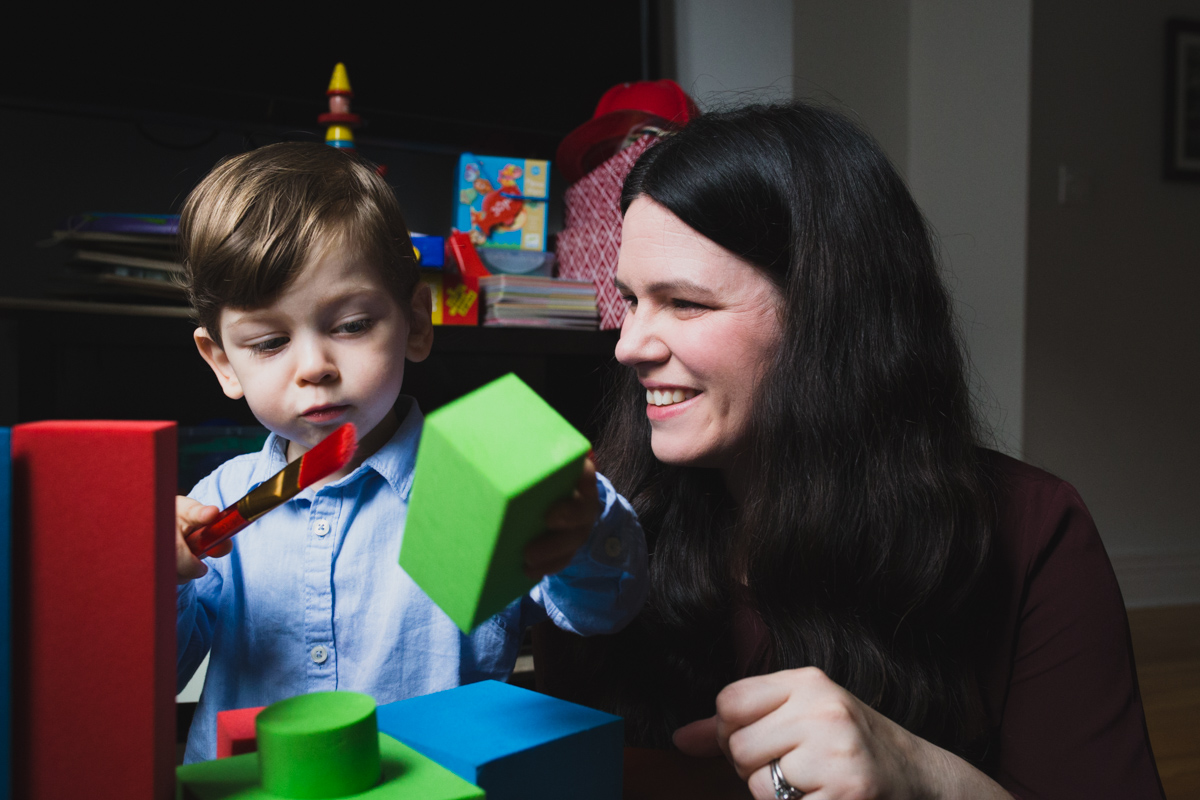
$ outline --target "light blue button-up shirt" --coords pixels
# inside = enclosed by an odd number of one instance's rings
[[[184,687],[211,648],[211,656],[203,690],[189,734],[185,762],[215,759],[217,711],[266,705],[302,693],[340,689],[367,693],[383,704],[484,679],[505,680],[512,673],[524,628],[550,617],[561,628],[585,635],[618,631],[640,610],[648,588],[645,539],[630,506],[601,475],[597,477],[602,510],[589,540],[566,569],[542,580],[525,596],[465,636],[397,564],[423,417],[414,401],[411,405],[394,437],[351,474],[316,491],[308,489],[239,533],[228,556],[206,561],[211,570],[203,577],[178,588],[178,689]],[[189,495],[203,503],[225,508],[285,465],[286,441],[271,434],[262,451],[234,458],[199,483]]]

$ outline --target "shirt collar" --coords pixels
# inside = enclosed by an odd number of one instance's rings
[[[399,427],[388,442],[364,462],[355,475],[364,468],[373,469],[381,475],[403,499],[407,501],[412,482],[418,446],[423,425],[423,414],[414,398],[402,394],[397,402],[396,413],[401,419]]]
[[[402,499],[407,500],[411,488],[413,471],[423,423],[423,415],[414,398],[402,394],[397,400],[396,411],[401,420],[398,429],[388,441],[352,473],[331,486],[343,485],[361,479],[368,470],[373,470],[386,480]],[[270,477],[287,465],[286,452],[287,440],[272,432],[265,442],[252,477],[256,485]],[[311,491],[306,489],[300,496],[307,495]]]

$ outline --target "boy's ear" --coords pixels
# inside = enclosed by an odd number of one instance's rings
[[[406,357],[409,361],[418,362],[423,361],[429,354],[432,347],[434,334],[432,320],[432,293],[429,284],[420,282],[414,291],[409,316],[409,333],[407,341]]]
[[[226,396],[232,399],[240,399],[244,394],[239,381],[231,366],[225,351],[209,334],[205,328],[201,327],[195,330],[193,336],[198,349],[203,358],[213,370]]]

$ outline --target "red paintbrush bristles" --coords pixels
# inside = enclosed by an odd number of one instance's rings
[[[353,423],[346,423],[325,438],[302,457],[298,482],[301,490],[345,466],[353,456],[357,446],[356,428]]]

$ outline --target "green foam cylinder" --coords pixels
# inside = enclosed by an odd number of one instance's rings
[[[534,583],[523,575],[523,549],[529,541],[545,531],[545,513],[554,502],[569,495],[577,484],[589,446],[588,440],[516,376],[509,374],[431,413],[426,419],[418,452],[399,560],[401,567],[465,633],[529,590]]]
[[[298,696],[269,706],[259,714],[256,722],[257,752],[176,767],[176,800],[289,800],[301,798],[379,800],[484,800],[484,791],[389,735],[378,733],[374,700],[367,695],[338,691]]]
[[[374,699],[369,696],[351,692],[320,692],[294,697],[269,706],[258,715],[256,725],[262,788],[278,797],[316,800],[344,797],[360,793],[378,784],[381,776],[381,761]]]

